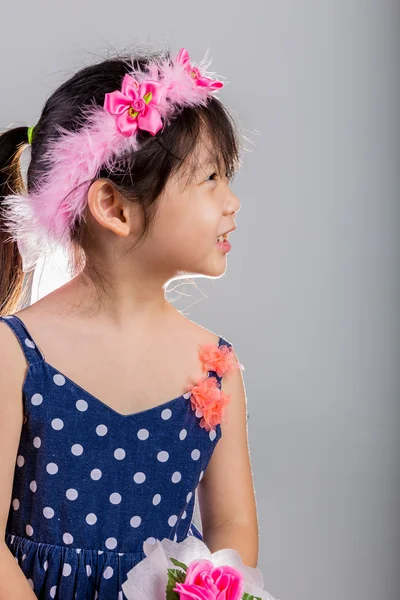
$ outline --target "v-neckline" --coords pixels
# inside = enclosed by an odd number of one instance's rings
[[[128,419],[168,407],[169,405],[173,405],[184,399],[187,400],[190,398],[190,392],[186,392],[174,398],[149,408],[127,414],[121,413],[106,403],[59,370],[53,365],[46,361],[42,351],[33,339],[28,329],[23,321],[16,315],[11,315],[20,322],[29,338],[34,343],[36,348],[41,355],[42,359],[36,362],[30,363],[28,369],[38,364],[45,364],[57,374],[61,375],[71,386],[76,388],[91,399],[93,401],[111,412],[122,419]],[[220,335],[216,347],[219,348],[223,339]],[[214,371],[207,371],[206,379],[210,377],[210,375]]]
[[[186,392],[170,400],[168,400],[160,404],[142,410],[127,414],[120,413],[109,405],[83,387],[45,360],[44,359],[38,363],[45,364],[57,374],[62,375],[66,381],[68,381],[71,386],[76,388],[89,397],[94,402],[99,404],[106,409],[107,409],[119,417],[126,419],[131,418],[165,408],[178,402],[184,399],[189,400],[190,396],[190,392]],[[213,372],[209,370],[203,379],[208,379]],[[222,339],[220,335],[217,346],[219,349]],[[32,365],[38,365],[37,361],[36,363],[32,363]]]

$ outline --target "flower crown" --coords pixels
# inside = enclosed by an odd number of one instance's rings
[[[173,59],[163,57],[153,59],[144,71],[133,68],[123,78],[121,88],[105,95],[103,106],[92,104],[83,108],[82,113],[86,121],[84,127],[75,132],[56,125],[60,137],[49,142],[48,149],[40,160],[49,167],[45,180],[31,193],[8,195],[3,200],[6,218],[4,228],[11,236],[5,241],[16,241],[22,258],[22,271],[27,272],[35,268],[39,257],[48,252],[52,254],[58,247],[69,248],[71,227],[83,217],[87,199],[87,191],[103,166],[112,171],[121,156],[139,148],[137,137],[138,130],[145,130],[154,136],[169,120],[178,106],[206,105],[210,96],[223,86],[223,82],[210,78],[207,70],[210,62],[205,56],[198,67],[191,64],[188,51],[183,47]],[[34,127],[28,128],[28,143],[34,140]]]

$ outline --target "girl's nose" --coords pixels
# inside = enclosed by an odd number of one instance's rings
[[[231,189],[229,189],[229,193],[228,191],[229,196],[226,202],[226,210],[230,213],[237,213],[240,209],[241,204],[239,198],[233,193]]]

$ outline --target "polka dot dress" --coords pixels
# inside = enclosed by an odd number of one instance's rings
[[[10,509],[6,529],[6,542],[38,598],[69,600],[123,600],[122,584],[127,578],[127,572],[144,557],[143,544],[145,540],[151,543],[166,538],[180,542],[191,534],[202,539],[202,535],[192,521],[196,489],[206,469],[214,449],[222,434],[220,425],[210,432],[199,426],[200,418],[192,408],[189,392],[155,407],[128,415],[120,414],[48,364],[23,323],[16,315],[0,317],[10,327],[18,339],[27,360],[28,367],[22,391],[24,415],[20,441],[17,453]],[[215,376],[220,384],[222,378],[210,370],[205,377]],[[218,346],[231,344],[220,337]]]

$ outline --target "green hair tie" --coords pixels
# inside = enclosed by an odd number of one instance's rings
[[[32,144],[33,132],[35,126],[32,126],[28,128],[28,133],[27,131],[28,138],[28,142],[30,145]]]

